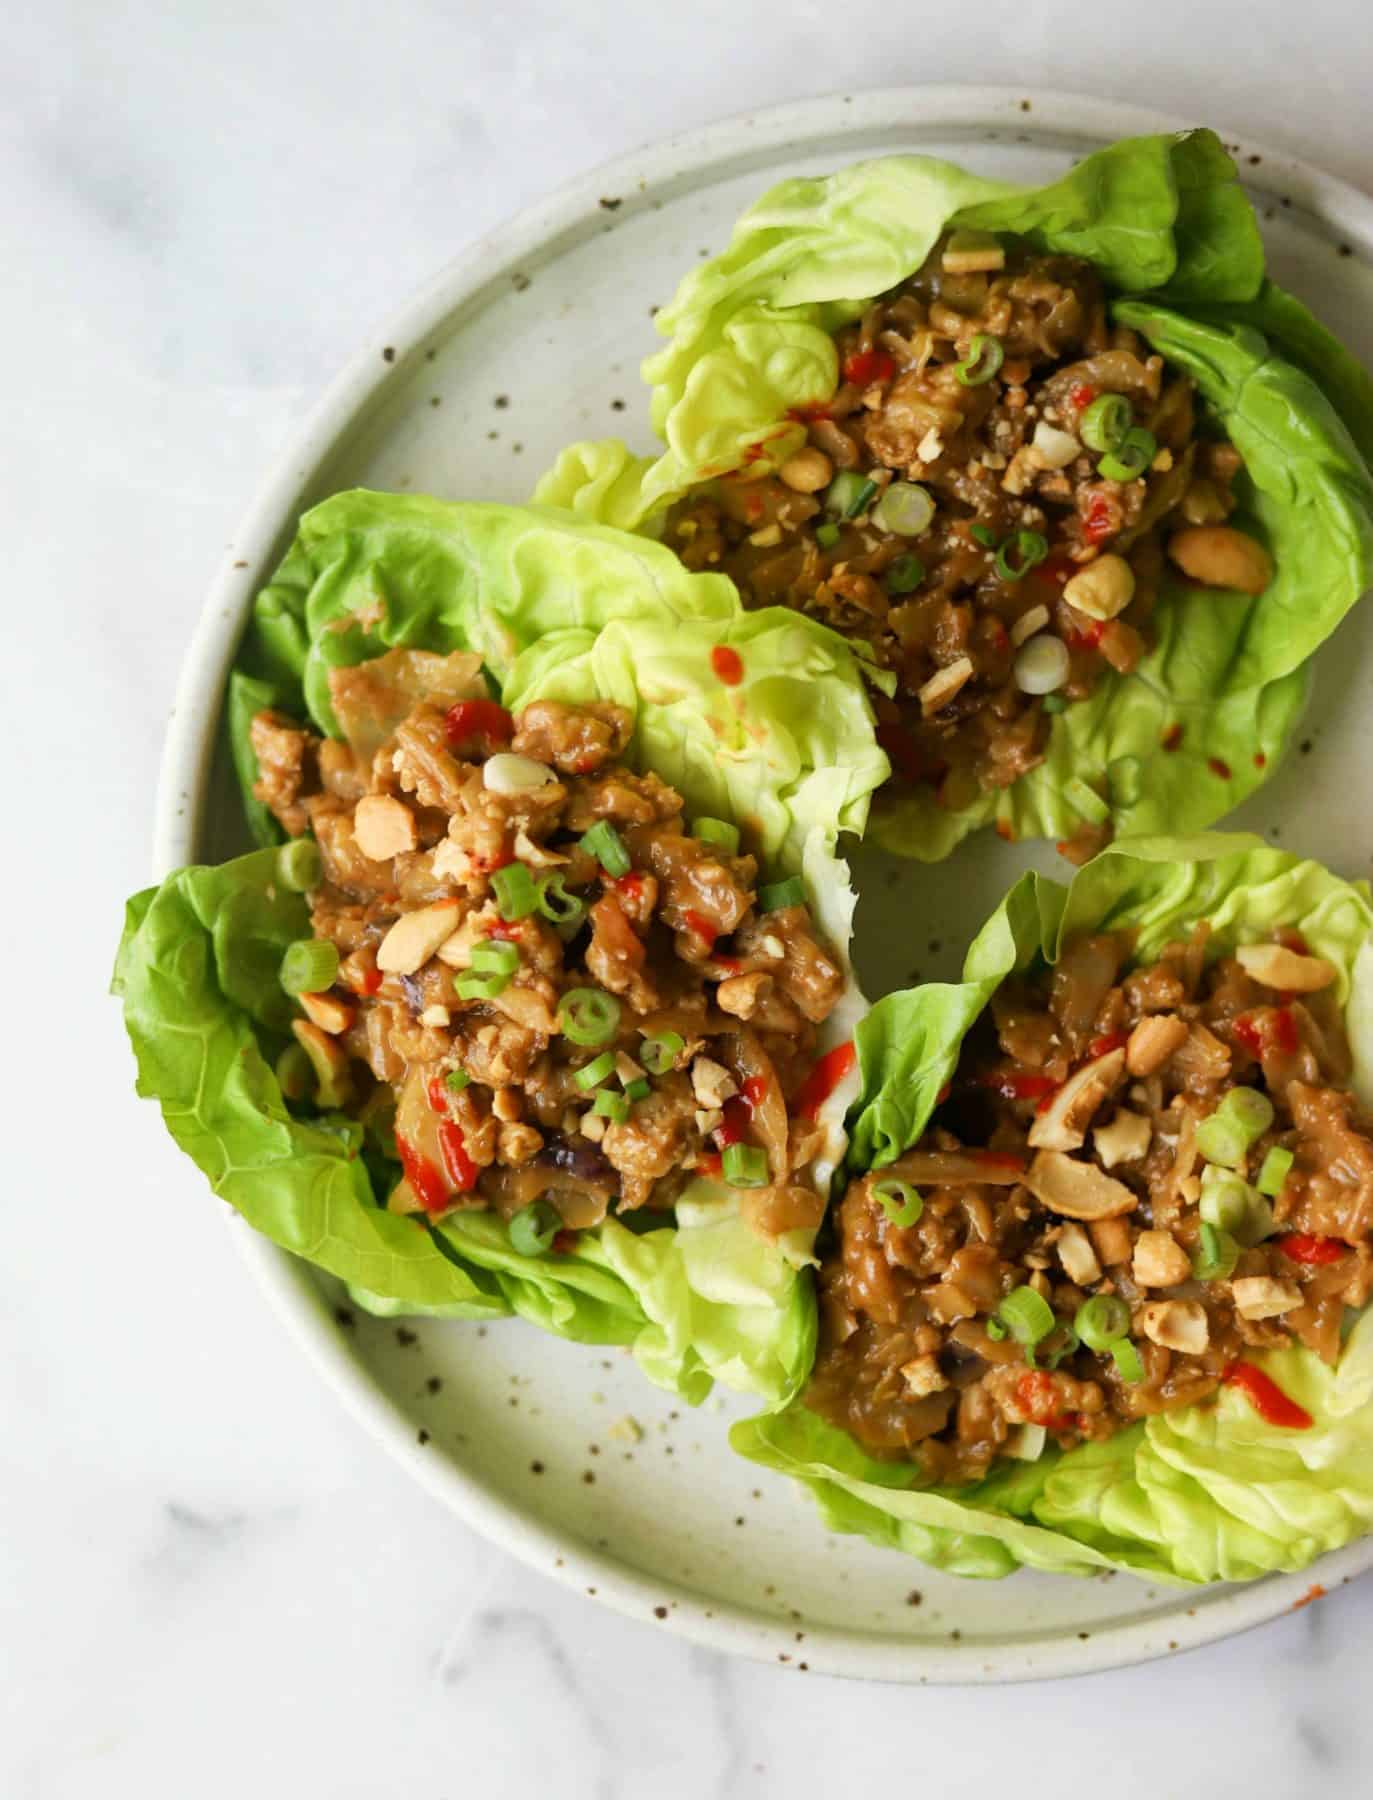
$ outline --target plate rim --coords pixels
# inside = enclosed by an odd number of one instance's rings
[[[824,94],[717,120],[626,152],[585,172],[478,237],[368,333],[269,467],[222,558],[184,655],[164,742],[154,803],[153,878],[194,858],[226,678],[252,596],[333,450],[379,406],[395,377],[410,369],[463,305],[556,251],[558,242],[604,226],[600,196],[624,192],[633,210],[676,182],[716,180],[785,149],[879,132],[965,130],[993,142],[1055,137],[1094,145],[1126,134],[1187,129],[1188,121],[1162,111],[1054,89],[932,84]],[[306,1266],[230,1214],[231,1237],[290,1335],[355,1420],[426,1489],[474,1529],[524,1563],[631,1618],[658,1624],[701,1646],[776,1665],[780,1653],[799,1658],[791,1621],[658,1579],[561,1532],[455,1459],[438,1460],[417,1442],[412,1419],[363,1369]],[[1373,1565],[1372,1535],[1327,1555],[1306,1570],[1229,1589],[1179,1589],[1179,1595],[1213,1596],[1193,1608],[1094,1627],[1088,1641],[1044,1634],[998,1645],[910,1642],[862,1630],[807,1624],[804,1658],[790,1669],[910,1684],[993,1684],[1071,1676],[1131,1666],[1237,1635],[1302,1604],[1313,1587],[1347,1582]],[[1247,186],[1274,195],[1373,249],[1373,201],[1349,183],[1257,139],[1225,137]]]

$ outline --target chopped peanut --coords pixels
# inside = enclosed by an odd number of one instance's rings
[[[1191,1262],[1187,1253],[1167,1230],[1152,1229],[1141,1232],[1135,1243],[1131,1274],[1140,1287],[1172,1287],[1188,1279],[1191,1273]]]
[[[1101,1266],[1088,1235],[1079,1225],[1070,1223],[1062,1228],[1056,1246],[1060,1262],[1069,1279],[1079,1286],[1086,1286],[1099,1280],[1101,1276]]]
[[[414,974],[453,933],[459,900],[443,900],[405,914],[392,925],[377,950],[377,966],[386,973]]]
[[[1138,1161],[1147,1154],[1152,1138],[1152,1127],[1147,1119],[1122,1107],[1107,1125],[1096,1127],[1093,1132],[1093,1145],[1098,1158],[1108,1170],[1121,1163]]]
[[[916,1397],[923,1397],[941,1390],[949,1385],[934,1354],[926,1354],[913,1359],[902,1366],[901,1371],[909,1391]]]
[[[414,851],[417,843],[414,816],[409,807],[393,796],[368,794],[357,802],[354,815],[354,837],[364,855],[376,861],[387,861],[397,855]]]
[[[697,1101],[701,1107],[710,1110],[722,1107],[725,1101],[735,1096],[739,1090],[736,1082],[724,1066],[707,1057],[697,1056],[692,1065],[691,1072],[693,1091]]]
[[[1230,1283],[1236,1309],[1242,1318],[1253,1321],[1279,1316],[1301,1305],[1303,1298],[1301,1288],[1295,1282],[1265,1277],[1240,1277]]]
[[[1140,1320],[1144,1334],[1154,1342],[1165,1348],[1188,1354],[1202,1354],[1209,1346],[1209,1325],[1205,1307],[1198,1301],[1173,1301],[1149,1302],[1141,1309]]]
[[[951,664],[939,670],[921,686],[919,693],[923,714],[929,715],[937,712],[951,700],[973,676],[974,666],[970,658],[964,655]]]
[[[1087,1127],[1093,1114],[1124,1079],[1126,1052],[1119,1048],[1088,1063],[1060,1087],[1045,1110],[1036,1117],[1027,1137],[1030,1147],[1065,1151],[1082,1147],[1085,1141]]]
[[[1126,1065],[1130,1074],[1136,1077],[1147,1077],[1165,1064],[1188,1037],[1188,1024],[1175,1014],[1157,1014],[1142,1019],[1131,1032],[1126,1048]]]
[[[307,1017],[321,1030],[331,1035],[340,1035],[350,1028],[356,1016],[356,1008],[336,995],[326,991],[318,993],[303,993],[298,996],[300,1004]]]

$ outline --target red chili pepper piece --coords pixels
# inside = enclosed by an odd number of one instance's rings
[[[857,1056],[854,1042],[848,1041],[832,1049],[819,1059],[809,1072],[797,1093],[792,1108],[793,1113],[800,1118],[814,1119],[825,1101],[840,1085],[856,1066]]]
[[[1056,1093],[1060,1084],[1050,1077],[1023,1071],[993,1071],[985,1071],[974,1078],[974,1085],[991,1089],[1001,1097],[1010,1100],[1030,1099],[1041,1100]]]
[[[1089,1057],[1095,1059],[1109,1054],[1115,1050],[1123,1047],[1127,1041],[1127,1034],[1123,1032],[1112,1032],[1097,1037],[1090,1042],[1088,1049]]]
[[[736,1096],[725,1102],[722,1121],[713,1134],[714,1141],[721,1150],[741,1142],[747,1137],[752,1118],[751,1108],[742,1096]]]
[[[447,1174],[455,1190],[460,1193],[470,1192],[475,1186],[480,1172],[466,1150],[465,1139],[461,1129],[455,1121],[445,1120],[438,1126],[438,1139]]]
[[[704,941],[708,949],[712,947],[720,935],[718,928],[702,914],[694,909],[687,908],[683,913],[683,920],[689,930]]]
[[[442,1075],[434,1075],[427,1084],[426,1095],[430,1109],[437,1114],[446,1115],[448,1110],[448,1092]]]
[[[1018,1409],[1033,1423],[1049,1426],[1057,1417],[1058,1398],[1055,1384],[1051,1376],[1044,1370],[1031,1370],[1021,1375],[1015,1384],[1014,1397]]]
[[[1278,1246],[1284,1256],[1297,1263],[1312,1266],[1328,1265],[1341,1261],[1349,1252],[1349,1246],[1337,1239],[1306,1234],[1290,1234],[1278,1240]]]
[[[1210,757],[1208,761],[1208,769],[1220,779],[1228,781],[1232,778],[1232,772],[1230,766],[1222,759],[1218,757]]]
[[[1248,1015],[1242,1015],[1235,1019],[1232,1027],[1235,1038],[1257,1059],[1261,1059],[1263,1050],[1263,1039],[1257,1021]]]
[[[575,1249],[578,1241],[579,1233],[575,1230],[565,1228],[556,1232],[551,1242],[551,1249],[555,1254],[566,1255],[572,1253]]]
[[[1117,527],[1114,506],[1104,495],[1097,494],[1089,502],[1083,524],[1083,536],[1091,543],[1099,543],[1113,534]]]
[[[844,380],[858,386],[867,386],[874,382],[888,382],[896,372],[896,363],[891,355],[881,350],[870,349],[849,355],[843,366]]]
[[[427,1213],[436,1214],[446,1211],[450,1204],[449,1192],[438,1169],[400,1134],[396,1133],[396,1141],[406,1179]]]
[[[1295,1017],[1289,1006],[1284,1005],[1276,1009],[1272,1015],[1274,1040],[1279,1050],[1288,1055],[1295,1054],[1300,1047],[1300,1036]]]
[[[718,1177],[722,1169],[722,1158],[719,1153],[705,1152],[698,1155],[697,1166],[701,1173],[713,1177]]]
[[[974,1161],[992,1167],[1021,1169],[1025,1166],[1023,1158],[1015,1153],[990,1150],[978,1150],[971,1153]]]
[[[743,679],[744,671],[742,660],[737,652],[732,647],[720,645],[712,650],[710,659],[713,671],[724,684],[732,686],[738,685]]]
[[[641,898],[643,890],[643,877],[638,871],[633,871],[615,880],[612,884],[619,893],[632,901],[637,901]]]
[[[1183,740],[1184,729],[1181,723],[1175,722],[1166,729],[1161,738],[1161,746],[1164,751],[1173,752],[1180,748]]]
[[[1249,1362],[1237,1361],[1228,1368],[1223,1377],[1224,1384],[1241,1390],[1265,1422],[1279,1427],[1291,1429],[1309,1429],[1313,1423],[1312,1416],[1292,1399],[1265,1373]]]
[[[358,976],[353,985],[353,992],[361,997],[372,997],[380,990],[383,980],[383,971],[374,967],[365,970]]]
[[[760,1073],[746,1078],[742,1084],[742,1096],[751,1110],[757,1108],[766,1097],[769,1086],[768,1078]]]
[[[1096,389],[1088,383],[1077,383],[1070,389],[1068,397],[1070,403],[1077,411],[1084,411],[1096,397]]]
[[[451,748],[459,749],[477,739],[490,743],[508,744],[513,738],[515,726],[513,716],[497,703],[488,699],[458,701],[445,715],[445,735]]]

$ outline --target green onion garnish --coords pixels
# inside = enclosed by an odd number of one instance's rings
[[[1157,441],[1151,433],[1139,426],[1129,430],[1119,444],[1109,453],[1102,458],[1098,466],[1098,473],[1109,480],[1127,482],[1136,479],[1149,468],[1157,452]]]
[[[815,536],[817,544],[824,549],[831,549],[838,543],[840,536],[840,529],[837,524],[830,522],[825,522],[816,527]]]
[[[1294,1161],[1293,1152],[1280,1146],[1275,1146],[1267,1153],[1256,1184],[1260,1193],[1273,1198],[1281,1193]]]
[[[458,976],[454,987],[458,997],[464,1000],[488,1000],[499,996],[510,984],[512,978],[509,973],[483,973],[474,972]]]
[[[1048,555],[1048,543],[1041,533],[1023,528],[1005,540],[997,551],[995,566],[997,573],[1004,581],[1016,583]]]
[[[640,1059],[652,1075],[663,1075],[674,1068],[678,1057],[685,1048],[685,1041],[678,1033],[669,1031],[645,1037],[640,1047]]]
[[[1275,1109],[1267,1095],[1256,1089],[1241,1086],[1228,1090],[1219,1109],[1230,1117],[1244,1134],[1251,1146],[1271,1127],[1275,1117]]]
[[[1200,1249],[1193,1259],[1192,1271],[1195,1278],[1202,1281],[1226,1280],[1233,1272],[1240,1254],[1240,1247],[1236,1239],[1227,1232],[1203,1221],[1200,1227]]]
[[[864,512],[877,492],[878,484],[870,479],[865,479],[853,496],[844,514],[845,519],[857,518]]]
[[[898,1227],[906,1228],[916,1225],[923,1211],[923,1197],[912,1185],[898,1178],[889,1176],[873,1181],[870,1192],[878,1201],[888,1220]]]
[[[986,1335],[994,1341],[1004,1341],[1009,1334],[1005,1325],[997,1318],[993,1316],[986,1321],[985,1327]]]
[[[890,566],[886,574],[886,585],[888,593],[900,595],[912,592],[919,587],[926,574],[925,566],[918,556],[908,553],[897,558]]]
[[[580,921],[587,909],[583,899],[567,888],[565,876],[560,870],[542,874],[538,879],[538,911],[557,926],[570,926]]]
[[[317,845],[311,837],[300,837],[281,847],[277,859],[277,877],[282,886],[293,892],[307,892],[319,886],[323,876],[322,859]]]
[[[458,1068],[447,1072],[444,1078],[445,1085],[450,1091],[455,1093],[463,1091],[470,1084],[470,1076],[465,1070]]]
[[[1063,695],[1056,693],[1051,693],[1044,696],[1041,702],[1042,711],[1047,714],[1059,714],[1066,710],[1068,702]]]
[[[608,1078],[615,1068],[615,1058],[613,1053],[606,1051],[575,1072],[574,1081],[578,1088],[585,1092],[597,1087]]]
[[[1044,1367],[1054,1371],[1066,1359],[1075,1354],[1081,1346],[1081,1341],[1075,1327],[1061,1322],[1040,1347]],[[1026,1353],[1027,1359],[1033,1363],[1035,1359],[1035,1349],[1029,1346]]]
[[[1134,420],[1133,409],[1128,399],[1119,394],[1105,394],[1092,401],[1082,415],[1078,431],[1082,441],[1092,450],[1103,453],[1113,451],[1124,442]]]
[[[513,974],[519,965],[520,958],[518,949],[513,943],[500,941],[484,940],[473,945],[470,957],[472,969],[482,973]]]
[[[538,1200],[516,1212],[509,1220],[508,1231],[511,1246],[519,1255],[530,1257],[538,1255],[548,1249],[561,1227],[562,1221],[555,1209],[546,1201]]]
[[[758,890],[757,900],[760,910],[766,913],[794,906],[806,904],[806,892],[802,878],[793,876],[779,882],[765,885]]]
[[[516,862],[493,871],[490,878],[496,897],[498,910],[503,920],[514,921],[527,917],[538,909],[539,895],[532,875],[526,865]]]
[[[740,841],[739,827],[725,821],[709,817],[704,817],[693,821],[691,834],[700,841],[718,846],[731,855],[738,852]]]
[[[630,1100],[623,1094],[617,1094],[612,1090],[603,1088],[596,1092],[593,1107],[593,1113],[617,1123],[627,1120],[630,1110]]]
[[[606,873],[616,879],[628,873],[631,866],[631,859],[623,839],[613,825],[602,819],[581,837],[579,846],[595,859]]]
[[[1211,1166],[1203,1170],[1199,1206],[1202,1220],[1219,1230],[1236,1233],[1242,1230],[1248,1218],[1250,1209],[1250,1192],[1242,1177],[1218,1166]]]
[[[313,1067],[308,1055],[300,1043],[293,1041],[282,1052],[276,1061],[274,1073],[283,1096],[287,1101],[297,1101],[305,1099],[310,1094],[313,1075]]]
[[[967,386],[978,386],[990,381],[999,371],[1004,361],[1004,346],[995,338],[979,333],[971,339],[967,358],[954,366],[954,373],[960,384]]]
[[[1143,1379],[1144,1370],[1138,1351],[1133,1343],[1128,1339],[1123,1339],[1111,1344],[1111,1356],[1122,1379],[1128,1384],[1134,1385]]]
[[[935,504],[927,489],[916,483],[894,481],[885,489],[874,510],[874,521],[885,531],[899,536],[918,537],[927,530],[934,516]]]
[[[769,1171],[766,1151],[759,1147],[741,1144],[732,1144],[723,1151],[722,1170],[725,1180],[729,1185],[740,1188],[760,1188],[769,1185]]]
[[[981,523],[973,523],[969,528],[970,534],[977,543],[986,548],[993,549],[997,548],[998,541],[995,531],[991,528]]]
[[[282,988],[289,994],[319,993],[329,988],[337,978],[340,960],[337,947],[327,939],[298,940],[289,945],[282,958],[279,977]]]
[[[631,1102],[637,1102],[648,1097],[652,1091],[651,1084],[646,1078],[640,1077],[632,1080],[625,1085],[624,1092],[627,1099]]]
[[[1128,1335],[1131,1319],[1129,1307],[1121,1298],[1111,1295],[1096,1295],[1083,1302],[1074,1317],[1074,1328],[1083,1343],[1095,1351],[1107,1351],[1114,1342]]]
[[[1047,1301],[1033,1287],[1019,1286],[1004,1297],[998,1308],[998,1316],[1015,1340],[1023,1345],[1032,1346],[1044,1338],[1055,1326],[1055,1317]]]
[[[1241,1126],[1221,1108],[1200,1123],[1196,1133],[1197,1150],[1208,1163],[1236,1170],[1244,1167],[1249,1143]]]
[[[839,519],[850,516],[850,506],[865,484],[865,478],[850,470],[844,470],[835,475],[824,495],[825,510],[834,518]]]
[[[558,1018],[562,1033],[577,1045],[594,1046],[605,1042],[614,1036],[619,1024],[621,1009],[618,1001],[601,990],[583,987],[570,990],[563,998],[558,1009]]]

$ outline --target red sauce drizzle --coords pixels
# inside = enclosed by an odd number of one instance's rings
[[[1243,1015],[1234,1020],[1233,1029],[1235,1038],[1256,1058],[1261,1059],[1263,1048],[1262,1035],[1256,1020],[1247,1015]]]
[[[1179,722],[1175,722],[1168,727],[1161,739],[1161,746],[1166,751],[1175,751],[1181,746],[1183,739],[1183,725]]]
[[[1300,1046],[1300,1037],[1296,1021],[1290,1007],[1285,1005],[1276,1009],[1272,1015],[1274,1040],[1279,1050],[1288,1055],[1295,1054]]]
[[[716,926],[697,910],[688,908],[683,911],[683,920],[689,930],[704,941],[708,949],[712,947],[720,934]]]
[[[737,651],[727,646],[716,646],[711,653],[711,666],[717,677],[726,685],[736,686],[743,680],[744,670],[742,660]]]
[[[971,1152],[973,1160],[985,1166],[1003,1168],[1021,1169],[1025,1166],[1022,1157],[1015,1153],[990,1150],[978,1150]]]
[[[383,973],[379,968],[373,967],[363,971],[355,986],[355,992],[360,995],[370,997],[379,992],[383,982]]]
[[[861,387],[877,382],[888,382],[896,372],[896,365],[892,356],[885,351],[871,349],[850,355],[844,362],[843,373],[846,381]]]
[[[1023,1071],[993,1071],[985,1071],[974,1078],[974,1085],[992,1090],[1001,1097],[1009,1100],[1032,1099],[1041,1101],[1051,1098],[1060,1085],[1050,1077]]]
[[[793,1113],[802,1118],[814,1119],[825,1101],[839,1086],[856,1066],[857,1057],[854,1042],[848,1041],[831,1049],[816,1062],[801,1085],[792,1107]]]
[[[1230,766],[1222,759],[1218,757],[1210,757],[1208,761],[1208,769],[1219,778],[1227,781],[1232,778],[1232,772]]]
[[[469,1192],[476,1186],[479,1170],[467,1153],[463,1133],[455,1121],[446,1119],[438,1126],[438,1139],[446,1171],[454,1189],[460,1193]]]
[[[713,1134],[714,1141],[721,1150],[742,1142],[747,1136],[752,1120],[752,1110],[744,1096],[734,1096],[724,1104],[722,1121]]]
[[[1297,1263],[1310,1266],[1328,1265],[1341,1261],[1348,1253],[1348,1246],[1336,1239],[1305,1234],[1290,1234],[1278,1240],[1278,1247],[1284,1256]]]
[[[448,1110],[448,1095],[443,1075],[434,1075],[428,1082],[426,1092],[429,1107],[434,1112],[441,1115],[446,1115]]]
[[[458,702],[445,715],[445,735],[450,746],[456,749],[476,738],[508,745],[514,734],[514,719],[507,710],[489,699],[475,699]]]
[[[1278,1427],[1299,1430],[1309,1429],[1313,1424],[1312,1416],[1292,1399],[1266,1374],[1250,1363],[1237,1361],[1228,1368],[1223,1378],[1224,1384],[1240,1389],[1265,1422]]]
[[[439,1170],[426,1158],[419,1154],[407,1140],[397,1132],[396,1141],[406,1179],[427,1213],[432,1215],[446,1211],[449,1206],[449,1194]]]

